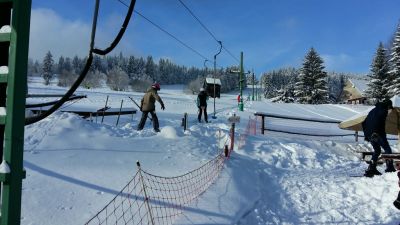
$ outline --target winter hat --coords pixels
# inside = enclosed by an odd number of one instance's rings
[[[200,88],[200,92],[201,92],[206,90],[204,88]]]
[[[160,90],[160,84],[156,82],[157,83],[152,84],[152,86],[151,87],[157,90]]]
[[[393,109],[393,104],[391,100],[389,99],[387,99],[383,101],[384,105],[389,109]]]

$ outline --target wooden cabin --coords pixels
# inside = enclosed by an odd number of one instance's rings
[[[220,79],[214,78],[206,78],[204,82],[203,87],[206,91],[209,96],[213,98],[218,97],[216,98],[220,98],[221,83]],[[215,87],[215,92],[214,90]]]

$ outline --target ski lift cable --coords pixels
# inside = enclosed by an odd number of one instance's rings
[[[92,63],[93,59],[93,54],[107,54],[115,48],[118,44],[125,32],[127,24],[131,18],[132,12],[131,12],[135,6],[136,0],[131,0],[130,6],[122,27],[120,31],[113,42],[107,49],[103,50],[98,49],[94,53],[94,46],[96,31],[97,22],[99,6],[99,1],[101,0],[96,0],[94,10],[93,20],[92,27],[90,43],[89,52],[85,65],[80,74],[74,83],[61,99],[48,110],[47,111],[35,116],[29,117],[25,119],[25,125],[29,125],[39,121],[47,117],[53,113],[63,105],[72,95],[80,85],[88,73]]]
[[[215,36],[204,24],[193,12],[186,4],[184,4],[182,0],[178,0],[183,6],[198,22],[213,38],[218,44],[220,42]],[[240,60],[239,60],[224,46],[221,47],[233,58],[238,62],[240,62]]]
[[[192,47],[185,43],[175,36],[157,24],[145,16],[141,13],[136,10],[134,10],[135,13],[144,19],[157,28],[175,40],[185,47],[193,52],[202,58],[206,60],[210,60],[208,58]],[[128,7],[126,3],[121,0],[116,0],[119,2],[124,5]]]

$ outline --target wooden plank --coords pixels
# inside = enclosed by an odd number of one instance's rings
[[[109,116],[121,114],[120,115],[136,114],[137,110],[133,108],[122,108],[121,113],[119,109],[120,108],[111,108],[105,111],[100,110],[98,111],[77,110],[61,110],[61,112],[65,112],[77,114],[80,116],[84,117],[82,118],[87,118],[91,116],[93,117],[98,116]],[[44,111],[47,111],[47,109],[33,108],[35,109],[31,109],[32,112],[36,114]]]

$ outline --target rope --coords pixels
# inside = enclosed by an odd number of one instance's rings
[[[170,177],[156,176],[141,169],[139,164],[138,170],[134,176],[124,188],[101,210],[84,225],[129,224],[141,225],[144,224],[173,224],[174,221],[190,203],[198,198],[218,177],[223,167],[226,158],[220,152],[218,155],[198,168],[180,176]]]

